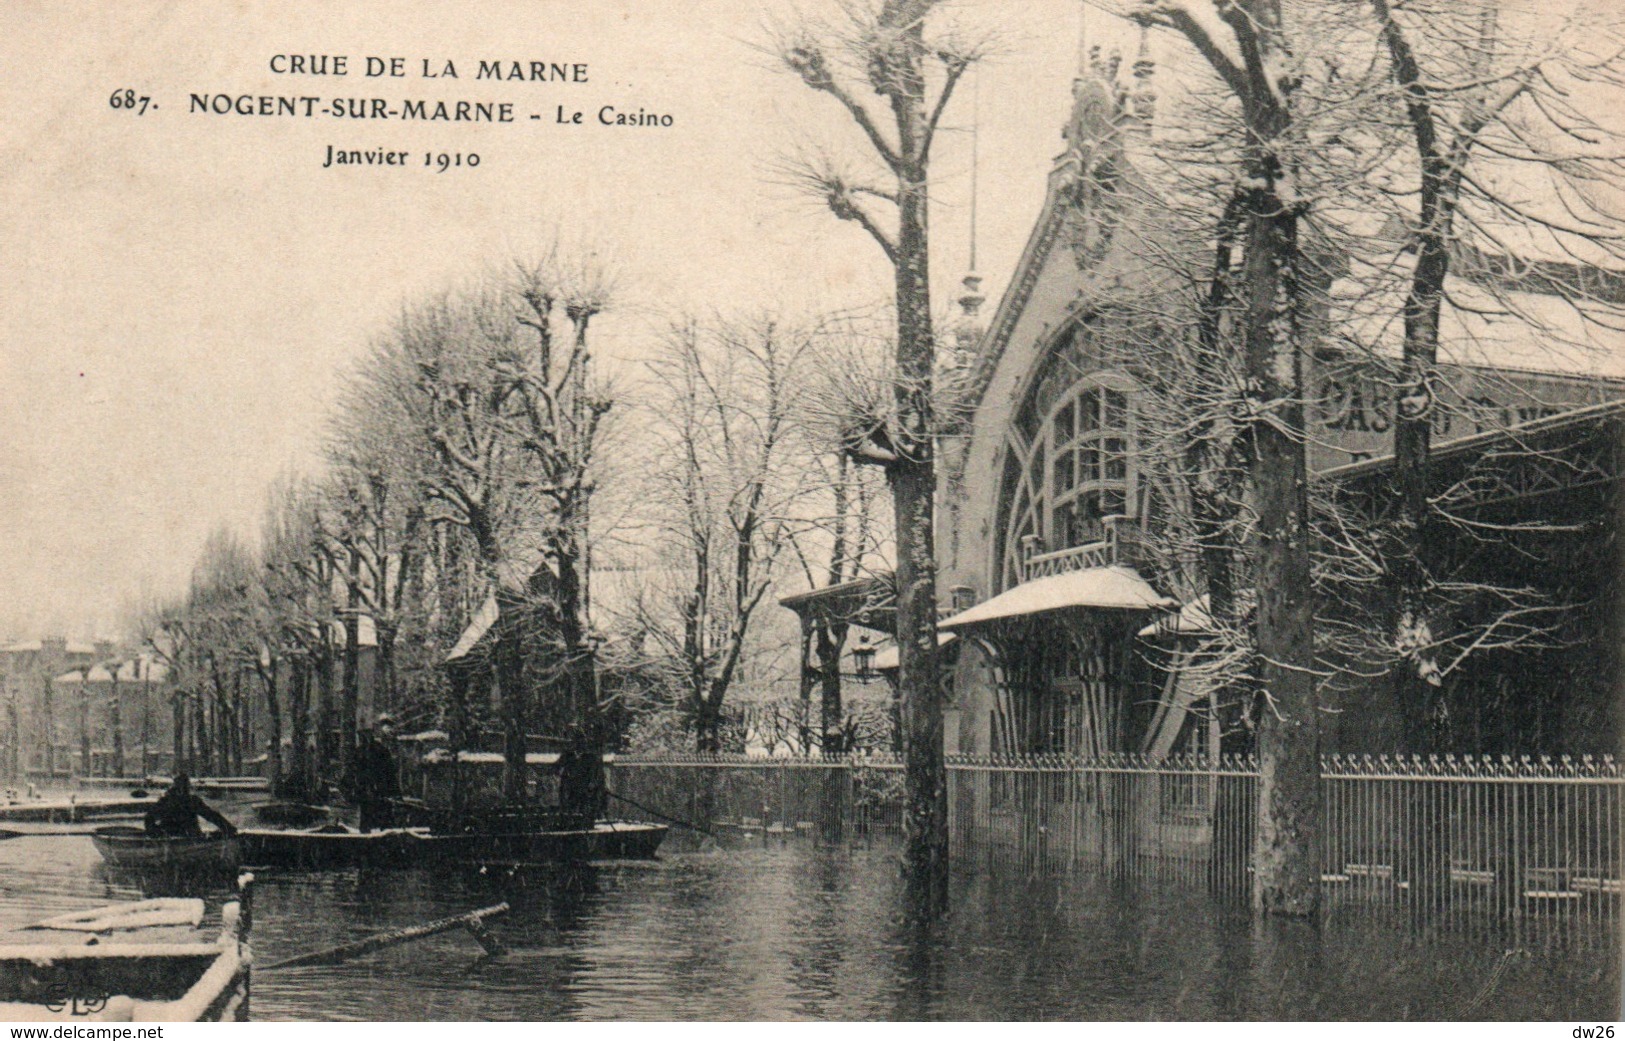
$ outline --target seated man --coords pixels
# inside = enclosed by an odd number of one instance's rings
[[[235,835],[237,830],[231,821],[191,793],[189,777],[184,772],[175,776],[169,789],[145,815],[144,826],[148,835],[175,836],[197,836],[202,834],[197,818],[202,817],[227,836]]]

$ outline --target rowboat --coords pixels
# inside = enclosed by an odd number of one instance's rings
[[[501,832],[471,832],[459,834],[425,834],[420,840],[421,855],[438,860],[493,862],[553,862],[610,859],[646,859],[654,856],[669,829],[663,825],[629,821],[599,820],[590,827]]]
[[[313,870],[347,867],[407,867],[413,863],[412,849],[418,839],[417,830],[394,828],[362,833],[339,823],[315,828],[297,829],[242,828],[238,834],[243,863],[248,865]]]
[[[333,819],[336,811],[331,807],[292,801],[279,800],[260,805],[254,808],[255,817],[260,823],[275,827],[310,827]]]
[[[236,839],[218,832],[195,836],[157,836],[148,834],[141,827],[113,825],[96,828],[91,835],[93,845],[110,866],[129,869],[164,869],[181,870],[234,869],[239,862],[240,848]]]
[[[426,828],[391,828],[364,834],[339,825],[303,830],[273,829],[244,829],[238,833],[244,865],[311,869],[350,866],[393,868],[420,866],[427,863],[508,861],[558,861],[653,857],[669,829],[662,825],[623,821],[597,821],[591,827],[438,833]]]
[[[200,899],[165,899],[113,904],[50,919],[0,937],[0,1021],[131,1021],[214,1022],[247,1020],[250,970],[247,919],[236,900],[223,905],[218,928],[203,928],[204,906]]]

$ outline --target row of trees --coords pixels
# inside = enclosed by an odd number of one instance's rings
[[[646,364],[620,367],[619,388],[600,376],[593,354],[597,318],[612,304],[612,281],[604,267],[555,252],[476,284],[404,306],[349,379],[330,430],[323,475],[284,480],[271,494],[256,547],[223,530],[210,538],[185,596],[141,611],[141,638],[172,669],[176,763],[211,772],[234,772],[264,749],[283,794],[307,795],[343,775],[367,717],[386,708],[408,726],[445,728],[454,747],[479,748],[495,735],[508,763],[504,793],[522,798],[527,738],[563,737],[573,725],[606,743],[635,725],[643,734],[680,732],[691,749],[723,750],[728,699],[742,682],[765,699],[790,665],[761,622],[776,583],[795,573],[857,574],[883,550],[883,528],[871,516],[876,487],[831,450],[827,419],[807,392],[834,353],[865,350],[849,322],[823,326],[766,318],[674,320],[640,350]],[[841,733],[850,721],[838,703],[820,732]],[[838,661],[845,634],[826,650]]]

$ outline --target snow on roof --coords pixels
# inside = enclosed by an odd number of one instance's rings
[[[445,660],[448,664],[468,656],[496,623],[500,615],[500,609],[495,596],[489,596],[477,611],[453,647],[447,654]]]
[[[900,668],[900,650],[895,644],[888,644],[877,651],[872,666],[875,670],[891,670]],[[937,644],[939,648],[945,646],[957,639],[957,635],[951,632],[939,632]]]
[[[1572,300],[1558,295],[1521,290],[1490,290],[1464,278],[1447,279],[1446,300],[1442,309],[1439,338],[1441,362],[1597,378],[1625,379],[1625,306],[1598,300]],[[1403,336],[1402,286],[1396,283],[1376,292],[1345,279],[1331,286],[1332,321],[1337,332],[1360,347],[1382,355],[1397,356]]]
[[[1203,594],[1180,609],[1171,630],[1167,625],[1155,622],[1140,629],[1137,635],[1143,638],[1147,638],[1165,634],[1170,635],[1204,635],[1214,633],[1214,628],[1210,610],[1210,602],[1207,594]]]
[[[118,662],[118,683],[159,683],[167,680],[168,668],[164,663],[145,657]],[[72,670],[54,678],[53,682],[76,684],[80,682],[95,683],[110,683],[114,677],[105,663],[93,666],[88,671],[81,669]]]
[[[1133,569],[1124,565],[1086,569],[1048,576],[1022,583],[969,609],[942,621],[939,628],[952,629],[998,620],[1074,608],[1126,610],[1162,610],[1178,606],[1177,601],[1160,595]]]
[[[456,762],[476,764],[502,764],[505,760],[504,754],[498,752],[461,751],[455,754]],[[530,752],[525,755],[526,765],[549,765],[557,763],[561,754],[552,752]],[[422,757],[425,763],[437,764],[450,762],[453,758],[451,753],[443,749],[437,749]]]

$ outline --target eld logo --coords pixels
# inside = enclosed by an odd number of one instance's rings
[[[53,1012],[69,1010],[71,1016],[88,1016],[102,1011],[107,1005],[108,997],[105,993],[96,996],[74,995],[66,983],[58,982],[50,985],[47,991],[44,1004],[47,1009]]]

